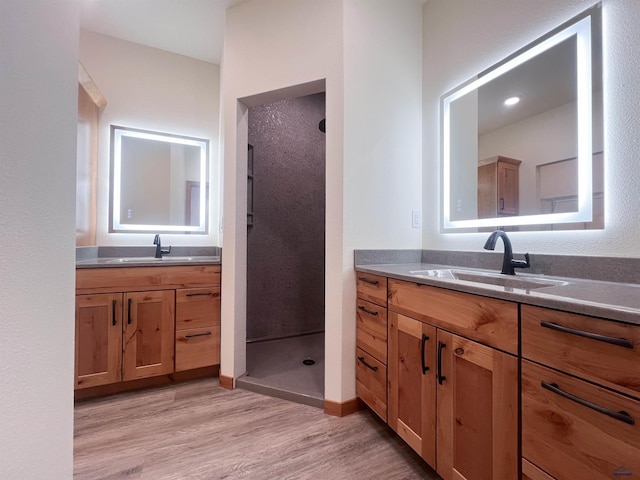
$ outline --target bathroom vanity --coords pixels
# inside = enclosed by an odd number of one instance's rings
[[[174,259],[132,258],[98,259],[76,263],[76,317],[75,380],[76,398],[141,386],[140,380],[170,381],[174,375],[192,372],[211,372],[220,362],[220,271],[219,258],[185,258]]]
[[[356,357],[357,395],[424,459],[445,479],[522,479],[611,478],[640,474],[640,285],[527,275],[508,276],[486,271],[416,263],[357,266],[357,350]]]

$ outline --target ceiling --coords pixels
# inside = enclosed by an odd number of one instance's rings
[[[220,64],[224,34],[225,12],[227,8],[243,3],[249,0],[82,0],[80,24],[82,28],[113,37],[187,56],[216,64]]]

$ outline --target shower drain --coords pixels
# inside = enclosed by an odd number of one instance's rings
[[[304,362],[301,362],[305,365],[310,366],[315,364],[315,361],[313,359],[309,358],[306,359],[302,361]]]

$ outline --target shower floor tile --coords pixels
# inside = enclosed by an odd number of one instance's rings
[[[247,344],[247,374],[237,380],[237,386],[249,390],[313,406],[323,407],[324,399],[324,333],[319,333],[282,339],[257,342]],[[310,366],[302,364],[305,359],[313,359],[316,363]]]

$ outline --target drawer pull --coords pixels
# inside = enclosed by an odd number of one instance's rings
[[[364,364],[367,367],[375,372],[377,372],[378,368],[377,366],[373,366],[366,362],[365,358],[362,356],[360,356],[359,358],[358,356],[358,360]]]
[[[214,294],[211,292],[198,292],[196,293],[187,293],[186,295],[187,297],[200,296],[210,296]]]
[[[376,316],[378,315],[378,312],[370,310],[363,306],[358,306],[358,308],[366,313],[371,315]]]
[[[437,368],[437,374],[438,382],[441,386],[442,385],[444,380],[446,380],[446,376],[442,375],[442,352],[443,350],[446,346],[446,344],[442,342],[438,342]]]
[[[194,334],[187,334],[185,335],[185,339],[193,338],[196,337],[208,336],[212,335],[212,332],[210,331],[207,332]]]
[[[430,339],[428,338],[430,337],[425,334],[422,335],[421,350],[422,372],[423,376],[428,370],[429,372],[429,368],[426,364],[425,356],[426,348],[426,342]]]
[[[114,300],[112,302],[112,325],[115,326],[117,325],[116,314],[116,310],[117,302],[118,301]]]
[[[379,283],[379,281],[375,280],[371,280],[367,278],[363,277],[358,277],[359,282],[360,281],[374,285],[378,285]]]
[[[630,340],[623,338],[619,338],[607,336],[590,332],[587,332],[560,325],[552,322],[542,321],[539,324],[543,327],[558,331],[583,337],[607,343],[627,348],[633,349],[634,345]]]
[[[596,404],[569,393],[559,388],[557,384],[553,383],[549,383],[542,381],[541,386],[546,389],[563,397],[615,419],[630,425],[634,425],[635,423],[634,419],[627,413],[623,411],[618,412]]]

